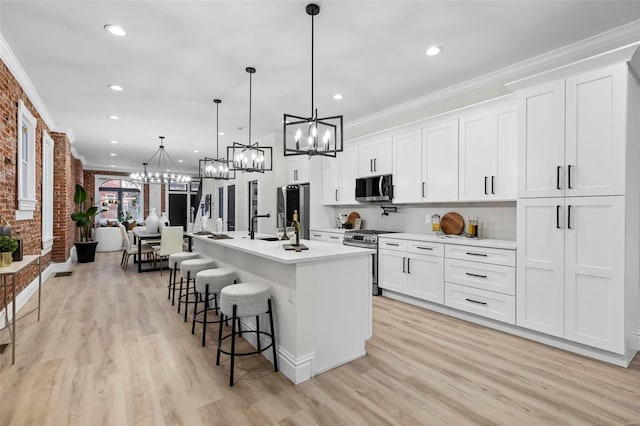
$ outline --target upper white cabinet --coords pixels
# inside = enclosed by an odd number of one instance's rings
[[[295,156],[287,158],[287,184],[300,184],[309,182],[309,157],[305,156]]]
[[[429,202],[456,201],[458,197],[458,120],[454,119],[446,122],[433,125],[422,129],[422,180],[420,188],[420,201]],[[410,156],[417,156],[418,151],[414,151]]]
[[[459,174],[459,200],[467,201],[508,200],[516,198],[515,184],[516,176],[517,118],[517,105],[511,105],[498,109],[493,109],[468,116],[463,116],[460,120],[459,165],[460,169]]]
[[[618,195],[625,194],[625,125],[627,98],[627,65],[623,63],[598,69],[523,90],[519,94],[519,148],[518,195],[523,198],[538,197]]]
[[[357,176],[358,162],[358,146],[345,147],[343,152],[337,154],[337,158],[326,157],[322,158],[322,184],[323,204],[327,205],[356,204],[355,197],[355,180]]]
[[[374,140],[359,145],[358,162],[358,177],[373,176],[392,173],[392,141],[391,137],[386,137]]]
[[[398,135],[393,136],[393,184],[394,188],[393,195],[393,202],[398,203],[406,203],[419,202],[422,197],[421,181],[417,178],[421,176],[422,158],[420,154],[422,149],[421,130],[418,129]]]

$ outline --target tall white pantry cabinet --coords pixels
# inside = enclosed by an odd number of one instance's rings
[[[516,324],[521,327],[577,343],[575,349],[627,367],[638,350],[640,325],[640,85],[637,75],[639,54],[633,55],[636,46],[623,48],[522,80],[508,85],[518,93],[517,295],[516,304]]]

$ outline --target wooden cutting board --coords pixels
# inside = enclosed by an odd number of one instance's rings
[[[444,234],[453,234],[458,235],[463,231],[464,227],[464,220],[461,215],[455,212],[447,212],[442,218],[440,223],[441,225],[441,229]]]
[[[347,220],[348,223],[349,221],[352,225],[355,223],[355,219],[358,218],[360,218],[360,216],[358,212],[351,212],[348,217]]]

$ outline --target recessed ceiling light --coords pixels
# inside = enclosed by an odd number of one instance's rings
[[[104,26],[104,29],[114,35],[119,36],[121,37],[126,36],[126,31],[121,27],[117,25],[113,24],[108,24]]]
[[[107,118],[114,120],[118,120],[119,118],[119,117],[115,115],[111,115]]]
[[[199,150],[193,150],[194,153],[199,153]]]
[[[181,163],[184,161],[181,159],[177,161],[180,163]]]
[[[219,132],[218,135],[223,136],[224,136],[224,132]]]
[[[341,100],[343,99],[343,95],[338,93],[337,93],[333,95],[333,99],[336,100]]]
[[[429,56],[434,56],[440,53],[444,49],[440,46],[430,46],[425,52],[426,55]]]
[[[116,140],[110,140],[111,145],[112,144],[115,144],[120,143]]]
[[[123,87],[115,84],[111,84],[108,86],[111,90],[119,92],[123,91]]]
[[[110,153],[110,156],[114,157],[118,155],[115,153]]]

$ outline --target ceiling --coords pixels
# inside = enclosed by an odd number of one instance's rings
[[[134,170],[151,157],[159,145],[158,135],[165,136],[166,150],[183,171],[197,172],[197,160],[204,155],[215,156],[215,107],[211,99],[222,98],[220,109],[220,155],[231,141],[248,142],[249,82],[246,66],[257,67],[253,79],[253,136],[281,131],[283,113],[310,115],[310,18],[305,12],[306,1],[17,1],[0,1],[0,32],[33,82],[56,125],[56,130],[72,129],[76,139],[73,146],[85,159],[87,168]],[[342,114],[347,124],[357,119],[640,19],[640,1],[322,1],[320,14],[316,17],[315,100],[321,116]],[[112,22],[126,29],[127,37],[115,37],[102,28]],[[442,54],[432,57],[424,55],[425,49],[433,44],[444,46]],[[106,86],[113,83],[124,86],[124,92],[115,93]],[[332,98],[336,92],[345,95],[341,102]],[[118,115],[120,120],[110,120],[108,115]]]

